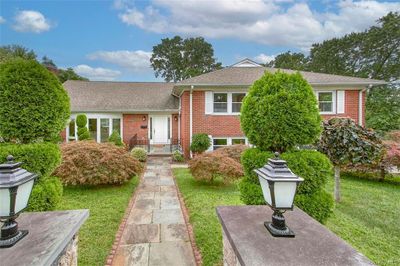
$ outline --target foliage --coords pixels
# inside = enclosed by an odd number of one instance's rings
[[[70,68],[64,69],[57,69],[57,76],[61,83],[63,83],[68,80],[78,80],[87,81],[90,79],[86,78],[85,78],[77,74],[73,69],[69,67]]]
[[[21,144],[9,144],[5,143],[0,145],[0,163],[5,162],[8,155],[12,155],[14,157],[14,161],[24,163],[20,166],[30,172],[37,174],[40,176],[49,176],[60,163],[61,161],[61,153],[58,145],[51,143],[43,143]]]
[[[233,159],[228,157],[224,154],[207,153],[197,156],[189,162],[189,167],[191,172],[193,176],[196,180],[202,180],[208,182],[212,182],[221,177],[224,183],[230,183],[236,180],[241,178],[243,176],[243,172],[241,164]]]
[[[76,120],[77,130],[78,140],[83,141],[81,140],[86,140],[91,139],[90,134],[87,127],[87,116],[84,114],[79,114],[78,116],[77,114]]]
[[[35,52],[24,47],[19,45],[8,45],[6,46],[1,46],[0,49],[0,63],[3,63],[10,60],[18,58],[28,60],[36,60],[36,56]]]
[[[266,204],[261,187],[259,183],[255,183],[249,176],[245,176],[245,177],[241,179],[238,185],[238,188],[240,192],[240,199],[247,205],[264,205]]]
[[[177,150],[173,152],[172,157],[173,161],[176,162],[184,162],[185,160],[184,155],[179,151]]]
[[[296,146],[296,145],[309,144],[316,141],[321,131],[320,123],[321,119],[317,106],[316,98],[311,87],[307,82],[299,73],[293,74],[288,74],[280,72],[273,74],[267,72],[251,86],[248,94],[243,101],[240,118],[242,130],[248,138],[251,143],[263,150],[269,150],[283,152]]]
[[[300,194],[296,195],[295,200],[295,204],[301,209],[307,213],[312,217],[321,223],[325,223],[332,213],[333,213],[334,203],[332,196],[329,193],[322,189],[320,189],[310,194]]]
[[[133,157],[141,162],[146,162],[147,160],[147,151],[145,149],[138,147],[136,147],[131,150],[131,154]]]
[[[60,178],[63,184],[68,185],[90,185],[113,184],[121,184],[126,182],[134,176],[139,174],[142,170],[142,166],[140,162],[133,158],[125,149],[109,143],[97,143],[93,141],[87,141],[83,142],[72,142],[61,145],[62,157],[62,164],[55,170],[54,174]]]
[[[116,130],[114,130],[110,136],[109,135],[108,142],[111,142],[118,146],[124,146],[124,144],[120,135],[118,131]]]
[[[267,64],[267,66],[272,67],[285,69],[300,70],[307,70],[307,69],[309,62],[309,58],[307,57],[302,53],[297,53],[288,51],[288,52],[283,53],[276,56],[272,61]]]
[[[238,145],[231,145],[217,149],[218,150],[213,151],[214,154],[217,154],[222,156],[226,156],[233,159],[239,163],[241,163],[241,156],[243,152],[249,148],[248,146],[240,144],[236,144]]]
[[[161,40],[161,43],[153,47],[153,52],[150,61],[152,66],[155,71],[155,77],[161,76],[168,82],[172,81],[175,82],[202,74],[221,68],[221,63],[216,63],[216,59],[214,57],[214,51],[211,44],[207,42],[201,37],[183,39],[179,36],[175,36],[174,38],[166,38]]]
[[[66,92],[60,83],[53,75],[37,62],[19,59],[16,59],[0,64],[0,135],[7,141],[13,141],[25,143],[41,140],[53,140],[64,129],[70,114],[69,98]]]
[[[34,186],[29,200],[28,209],[30,211],[49,211],[54,210],[61,200],[63,192],[63,188],[60,180],[56,177],[46,177],[39,180]]]
[[[138,184],[138,178],[136,177],[131,179],[128,183],[118,186],[84,186],[64,187],[64,191],[62,199],[56,210],[66,210],[89,209],[90,213],[88,218],[79,230],[79,248],[78,265],[85,265],[89,266],[96,265],[103,265],[111,249],[115,239],[115,236],[131,197]]]
[[[400,129],[400,89],[395,86],[381,86],[379,87],[374,87],[368,90],[366,105],[366,126],[381,132],[387,132],[393,130]]]
[[[194,134],[192,137],[192,142],[190,146],[190,150],[195,153],[202,153],[208,149],[211,145],[211,141],[207,134],[203,133],[197,133],[199,134]]]
[[[334,165],[341,166],[352,164],[354,165],[361,164],[369,164],[376,163],[382,155],[382,146],[381,141],[374,131],[358,126],[352,119],[346,118],[332,118],[323,123],[324,129],[318,144],[318,150],[327,155]]]

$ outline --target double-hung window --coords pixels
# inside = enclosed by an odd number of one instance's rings
[[[333,113],[334,111],[334,97],[333,92],[318,92],[317,95],[319,111],[322,113]]]
[[[213,139],[213,150],[215,150],[219,148],[221,148],[228,145],[228,139],[226,138],[216,138],[218,139]]]
[[[217,113],[227,113],[228,111],[228,94],[226,93],[214,93],[214,112]]]
[[[206,113],[211,114],[211,113],[220,114],[236,114],[240,113],[242,102],[247,93],[243,92],[207,92],[210,97],[206,96]]]
[[[239,113],[241,109],[242,103],[243,100],[246,95],[245,93],[232,93],[232,113]]]

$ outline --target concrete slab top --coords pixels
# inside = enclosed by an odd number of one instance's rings
[[[284,214],[287,224],[296,234],[295,238],[277,238],[272,236],[264,226],[264,221],[271,221],[272,211],[268,206],[226,206],[222,207],[217,207],[217,213],[225,233],[239,261],[243,265],[374,265],[374,264],[344,241],[305,213],[297,208]]]
[[[79,230],[81,226],[89,216],[89,210],[73,210],[69,211],[41,212],[24,213],[16,220],[19,225],[19,230],[29,230],[28,235],[11,248],[0,249],[0,264],[10,266],[16,265],[20,266],[25,265],[51,265],[63,251],[73,237]]]

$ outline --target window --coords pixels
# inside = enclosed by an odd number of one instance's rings
[[[100,121],[100,142],[107,142],[108,138],[110,134],[109,132],[110,130],[110,119],[106,118],[101,118]]]
[[[239,113],[241,109],[243,98],[247,95],[244,93],[232,93],[232,113]]]
[[[228,104],[228,94],[226,93],[214,93],[214,112],[219,113],[224,113],[228,112],[228,108],[227,110]]]
[[[322,112],[333,112],[333,92],[318,92],[318,101],[319,111]]]
[[[242,144],[245,145],[246,143],[246,139],[244,138],[232,138],[232,145]]]
[[[88,125],[90,136],[92,139],[97,140],[97,120],[96,118],[92,119],[94,118],[89,118],[88,121]]]
[[[213,139],[213,150],[216,150],[217,149],[228,145],[228,143],[227,139],[222,139],[222,138],[220,139]]]
[[[69,124],[69,131],[68,140],[76,140],[75,133],[75,121],[76,120],[72,119]]]
[[[117,131],[120,136],[121,134],[121,119],[117,118],[113,119],[112,120],[112,125],[113,131]]]

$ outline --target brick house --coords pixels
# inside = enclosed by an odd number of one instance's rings
[[[195,133],[204,133],[208,134],[212,142],[211,150],[222,146],[241,143],[249,143],[241,130],[239,118],[241,103],[252,83],[261,77],[265,71],[274,72],[278,69],[264,67],[248,59],[245,59],[231,66],[195,77],[176,83],[154,82],[125,82],[69,81],[65,82],[64,86],[70,96],[71,104],[71,118],[70,123],[62,134],[65,141],[77,140],[75,120],[77,114],[84,113],[88,116],[88,127],[92,138],[99,142],[107,141],[108,137],[114,129],[120,133],[125,143],[131,147],[136,146],[142,146],[155,153],[168,153],[180,147],[187,158],[191,155],[189,150],[191,138]],[[336,116],[353,118],[359,125],[364,125],[365,117],[365,102],[366,90],[371,86],[385,84],[383,81],[368,79],[299,71],[314,89],[319,105],[321,116],[325,119]],[[280,70],[287,73],[295,73],[291,70]]]

